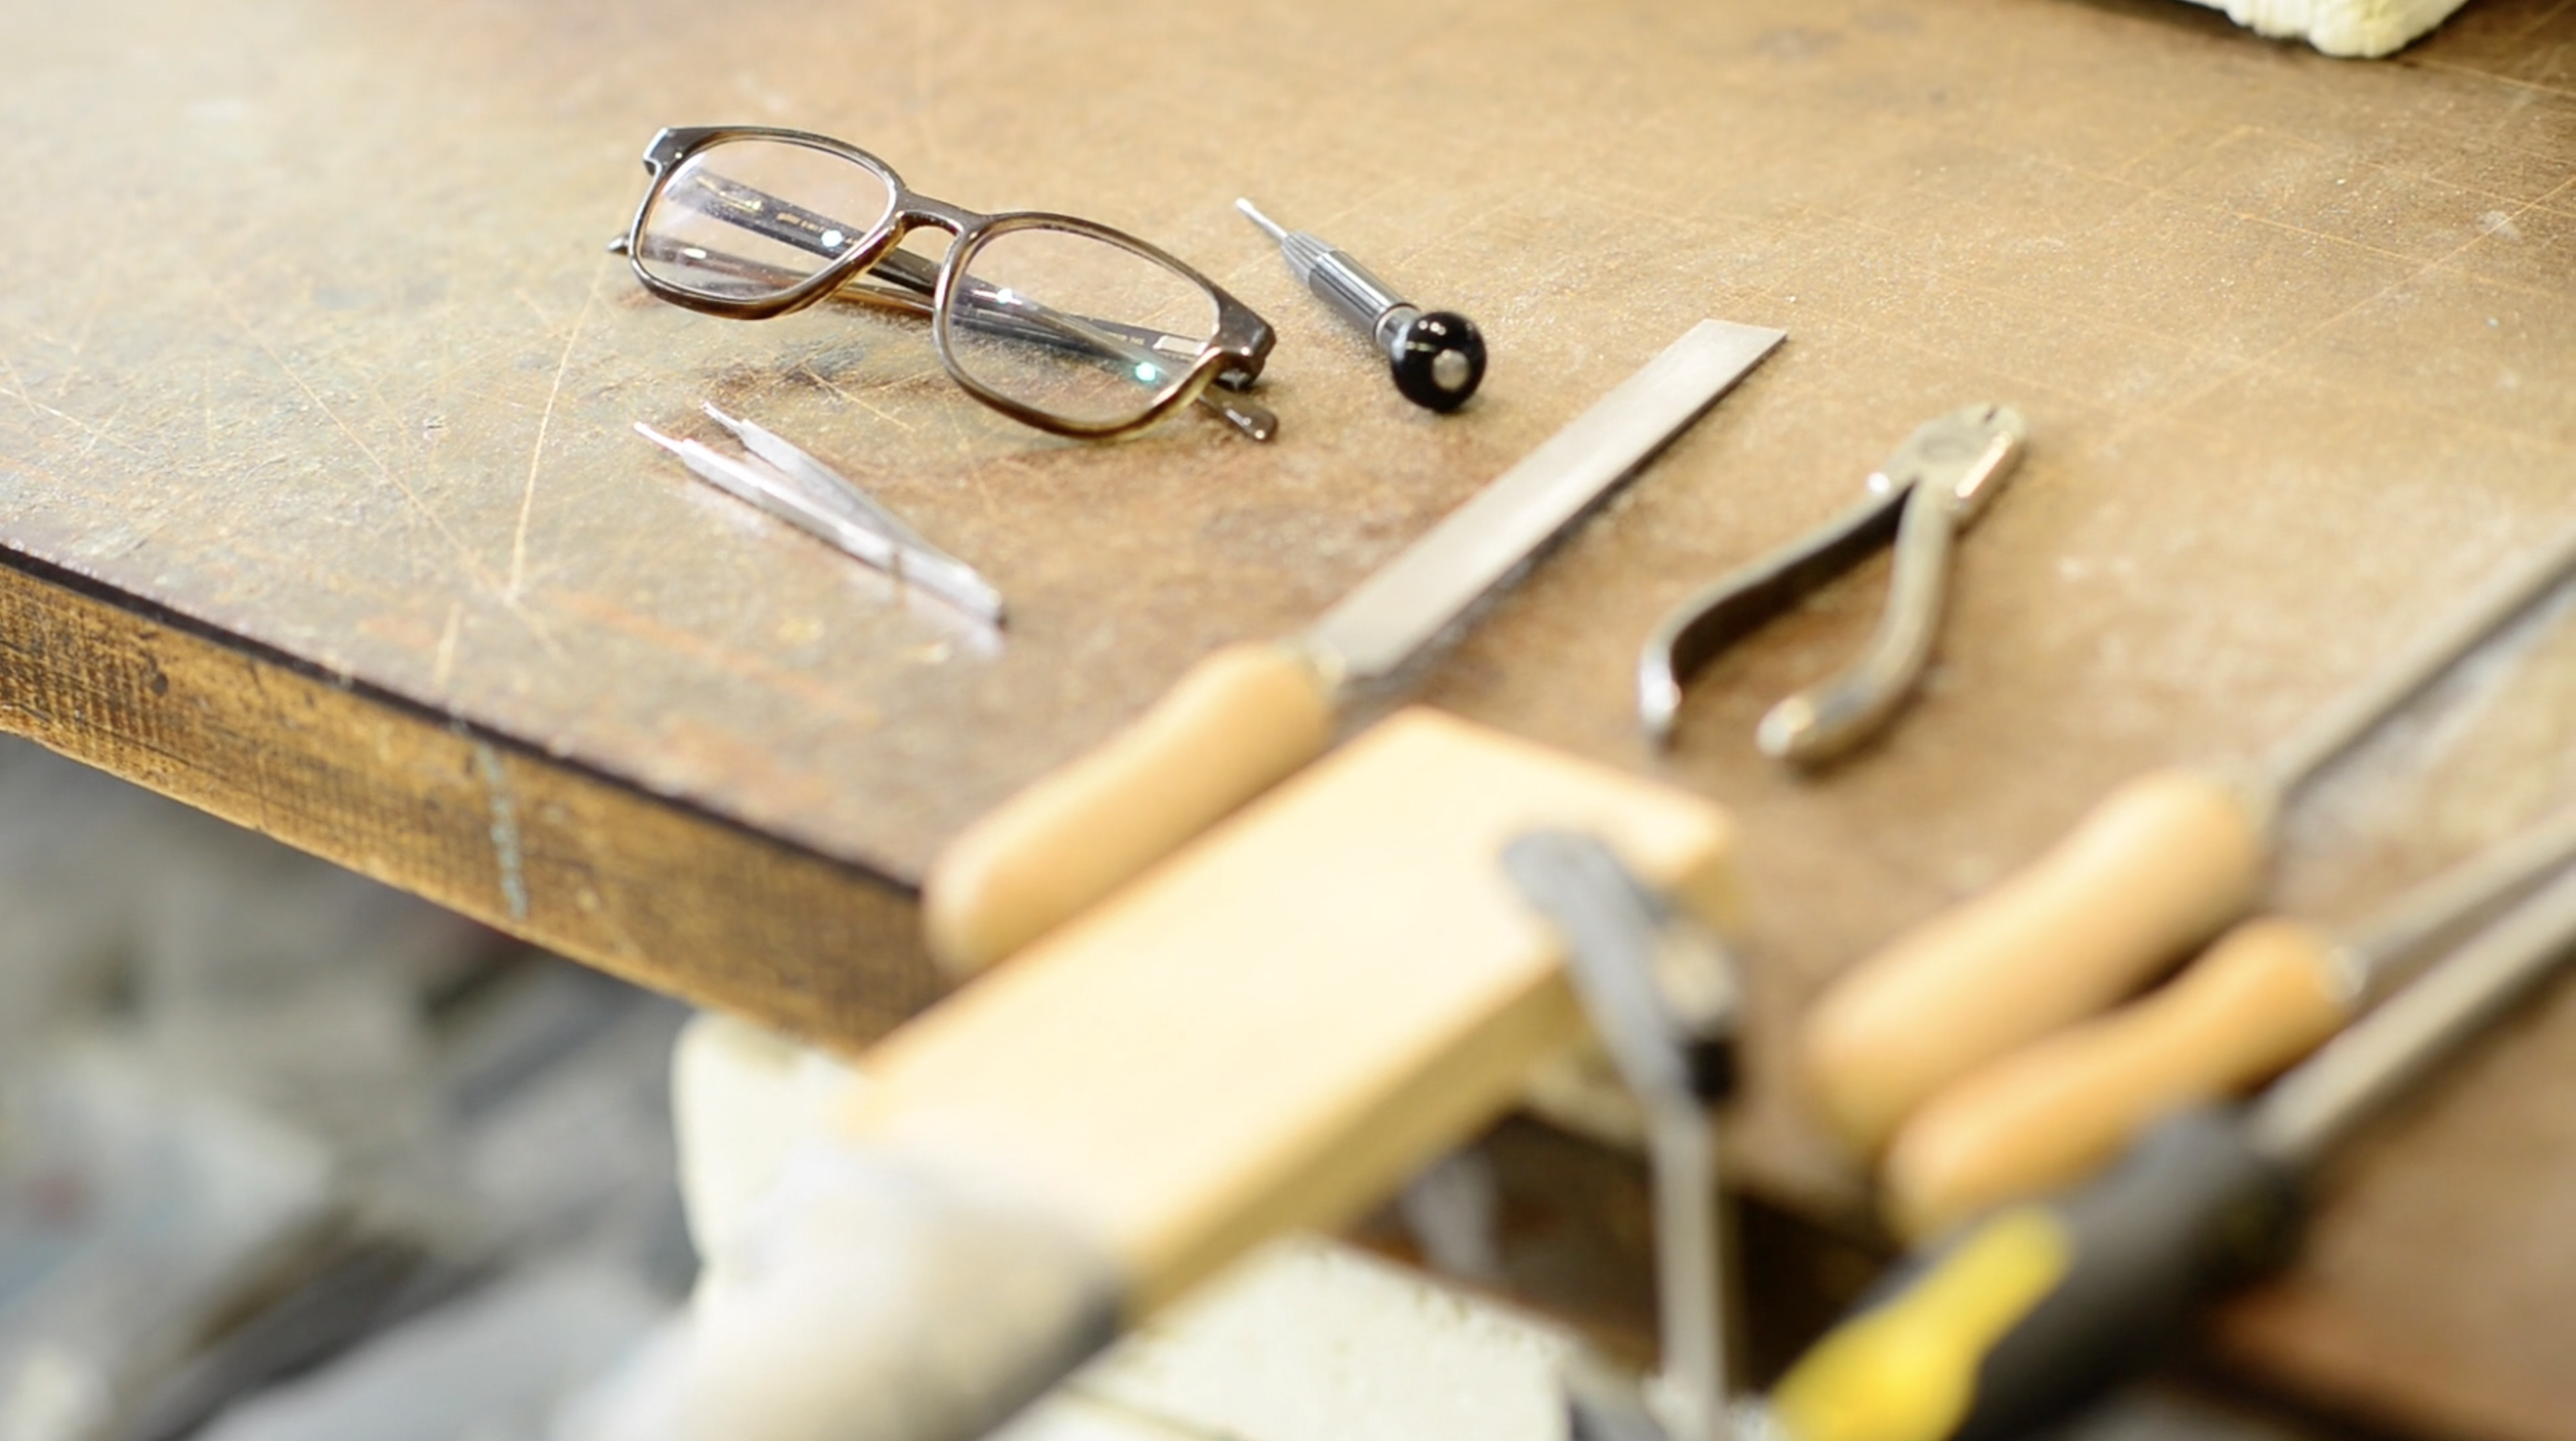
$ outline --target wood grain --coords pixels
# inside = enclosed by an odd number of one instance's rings
[[[893,883],[526,750],[523,746],[205,634],[175,618],[147,616],[18,567],[0,566],[0,724],[63,753],[653,988],[757,1018],[778,1029],[847,1047],[892,1027],[938,991],[906,894]]]

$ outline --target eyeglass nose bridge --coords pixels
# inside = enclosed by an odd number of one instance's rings
[[[992,217],[912,192],[907,188],[897,194],[890,222],[900,233],[925,226],[947,231],[955,238],[961,239],[988,224]]]
[[[989,226],[995,217],[917,194],[906,188],[899,188],[883,227],[887,234],[883,249],[890,251],[901,244],[914,231],[926,228],[947,232],[952,252]]]
[[[864,251],[868,257],[849,273],[855,275],[873,272],[904,285],[919,287],[922,310],[929,314],[937,276],[949,271],[949,261],[1001,217],[974,211],[915,193],[897,180],[893,204]],[[945,231],[950,238],[945,254],[929,255],[901,251],[902,244],[913,232],[923,229]],[[889,264],[902,266],[908,273],[889,273]]]

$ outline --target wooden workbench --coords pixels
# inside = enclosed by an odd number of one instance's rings
[[[1467,715],[1721,796],[1747,821],[1762,1022],[1747,1156],[1759,1186],[1813,1212],[1849,1211],[1854,1177],[1802,1120],[1767,1037],[1836,966],[2034,852],[2110,784],[2161,760],[2250,754],[2576,507],[2576,5],[2482,0],[2395,62],[2331,62],[2165,0],[1747,0],[1734,4],[937,5],[94,0],[0,12],[16,218],[0,330],[0,725],[628,976],[826,1039],[862,1041],[936,994],[914,937],[910,887],[940,842],[1024,781],[1102,738],[1218,643],[1288,632],[1700,316],[1785,326],[1790,344],[1428,673],[1424,694]],[[660,124],[792,123],[876,149],[922,191],[977,208],[1060,208],[1131,228],[1194,261],[1271,318],[1282,336],[1266,387],[1284,434],[1264,448],[1193,416],[1116,447],[1055,442],[979,408],[940,375],[921,327],[832,310],[759,325],[718,322],[648,301],[603,244],[624,225]],[[2576,995],[2541,1005],[2348,1168],[2299,1275],[2228,1315],[2223,1353],[2263,1385],[2385,1424],[2480,1438],[2576,1436]],[[1690,586],[1835,512],[1915,420],[1981,398],[2017,403],[2034,426],[2028,467],[1965,545],[1940,671],[1888,745],[1816,783],[1769,771],[1747,743],[1761,705],[1856,646],[1878,603],[1876,568],[1744,649],[1699,687],[1676,755],[1651,754],[1629,716],[1633,647]],[[2361,755],[2292,818],[2281,895],[2329,919],[2576,790],[2576,640],[2535,630],[2482,690]],[[1007,638],[978,635],[691,480],[628,430],[634,420],[706,434],[701,398],[771,425],[842,465],[1000,584],[1014,607]],[[1484,394],[1454,419],[1413,410],[1230,208],[1241,193],[1485,325],[1496,356]]]

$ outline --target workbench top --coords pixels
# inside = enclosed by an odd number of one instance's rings
[[[2576,11],[2561,0],[2481,0],[2392,62],[2334,62],[2163,0],[1749,0],[1729,5],[927,6],[97,1],[0,13],[21,212],[0,334],[0,724],[599,964],[823,1038],[864,1040],[937,993],[913,935],[910,889],[941,842],[1021,784],[1105,737],[1214,646],[1291,631],[1702,316],[1785,327],[1787,345],[1422,675],[1423,700],[1724,799],[1744,820],[1760,1015],[1748,1155],[1759,1186],[1820,1212],[1852,1207],[1854,1175],[1801,1118],[1770,1037],[1837,966],[2036,852],[2113,783],[2163,761],[2250,756],[2576,510]],[[1191,260],[1274,322],[1270,446],[1189,415],[1115,446],[1053,440],[976,405],[943,376],[919,323],[825,307],[769,323],[721,322],[651,301],[606,250],[645,183],[636,156],[660,125],[792,124],[873,149],[919,190],[978,210],[1061,209],[1130,229]],[[2575,1436],[2576,996],[2542,1003],[2355,1159],[2299,1275],[2229,1314],[2227,1354],[2272,1385],[2383,1423],[2483,1437]],[[1937,671],[1885,745],[1811,781],[1771,770],[1748,739],[1763,705],[1856,649],[1883,599],[1884,563],[1867,567],[1703,678],[1670,756],[1638,736],[1629,677],[1642,634],[1689,589],[1837,512],[1916,421],[1979,399],[2016,404],[2033,432],[2025,469],[1963,544]],[[2576,792],[2576,639],[2528,626],[2501,659],[2341,768],[2289,816],[2278,896],[2329,920]],[[630,426],[712,435],[702,399],[776,429],[847,471],[1007,594],[1009,631],[981,632],[689,478]],[[1483,394],[1453,418],[1416,410],[1231,207],[1238,194],[1346,248],[1418,299],[1476,316],[1494,351]]]

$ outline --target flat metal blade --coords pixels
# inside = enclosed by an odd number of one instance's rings
[[[1786,338],[1784,331],[1705,319],[1350,592],[1303,637],[1339,660],[1345,683],[1383,677],[1399,668],[1552,539],[1610,493],[1725,393]]]

